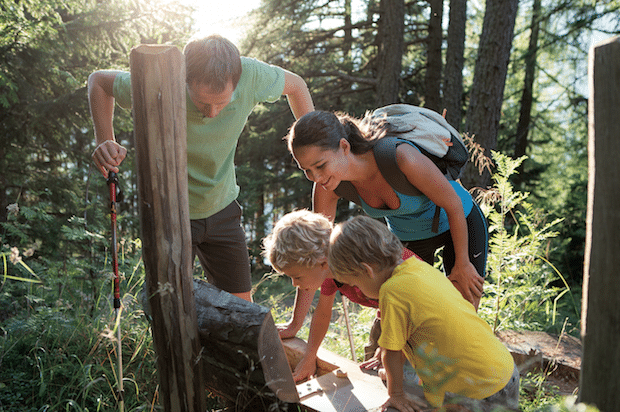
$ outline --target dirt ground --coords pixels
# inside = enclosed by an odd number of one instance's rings
[[[547,375],[546,385],[556,389],[560,395],[565,396],[577,393],[579,382],[581,363],[582,345],[579,339],[568,335],[557,336],[544,332],[523,331],[519,332],[513,331],[499,331],[497,336],[506,346],[512,354],[523,377],[530,370],[542,371]]]

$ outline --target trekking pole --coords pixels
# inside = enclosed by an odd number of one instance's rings
[[[118,188],[118,178],[115,172],[109,172],[107,183],[109,187],[110,199],[111,231],[112,237],[111,241],[112,255],[112,260],[114,276],[113,304],[115,311],[115,322],[117,333],[117,355],[118,377],[118,388],[117,399],[120,411],[124,412],[124,400],[122,358],[121,331],[120,322],[121,309],[120,288],[120,280],[118,266],[118,257],[117,242],[116,221],[117,213],[116,209],[117,201],[117,190],[119,199],[122,200],[122,193]]]

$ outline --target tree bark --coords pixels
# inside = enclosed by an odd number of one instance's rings
[[[152,333],[158,361],[158,372],[162,396],[161,403],[166,412],[187,411],[204,412],[206,408],[206,396],[201,365],[199,361],[200,347],[193,294],[191,239],[188,198],[186,154],[186,106],[185,63],[183,54],[174,46],[143,46],[132,49],[130,60],[132,79],[132,102],[134,114],[140,214],[147,293],[152,315]]]
[[[589,106],[589,140],[588,147],[589,165],[587,225],[584,270],[582,310],[582,338],[584,345],[579,397],[581,402],[593,404],[602,411],[615,411],[620,403],[620,352],[617,345],[620,340],[620,283],[616,272],[620,266],[620,241],[617,232],[620,225],[620,170],[617,159],[620,152],[620,124],[617,120],[620,103],[620,38],[616,38],[591,48],[589,66],[590,91]]]
[[[467,10],[467,0],[450,0],[449,24],[447,38],[447,42],[446,61],[444,75],[444,107],[447,111],[446,116],[446,120],[458,130],[461,130],[463,98],[463,77],[464,55],[466,32]]]
[[[381,0],[380,4],[381,16],[379,21],[378,34],[377,79],[377,108],[389,104],[399,102],[399,88],[404,42],[404,0]]]
[[[496,149],[503,97],[518,5],[518,0],[487,0],[482,32],[480,40],[469,104],[465,132],[470,134],[486,150],[486,154],[490,157],[490,151]],[[470,188],[475,186],[486,188],[490,183],[490,172],[486,169],[481,176],[471,161],[466,169],[462,179],[464,186]]]
[[[520,104],[520,115],[517,127],[514,155],[515,159],[526,155],[528,144],[528,137],[531,126],[531,112],[533,104],[533,87],[535,78],[537,58],[538,40],[540,24],[540,18],[541,0],[534,0],[532,8],[531,31],[529,44],[527,53],[525,57],[525,72],[523,93]],[[515,184],[523,181],[524,162],[519,166]]]
[[[348,74],[352,73],[352,56],[353,42],[352,19],[352,0],[345,0],[344,23],[344,28],[343,53],[345,65]]]
[[[430,14],[427,45],[427,64],[425,77],[426,93],[426,98],[424,107],[441,113],[442,109],[440,101],[441,78],[442,68],[442,51],[443,31],[442,27],[443,5],[443,0],[430,0],[429,2],[431,7]]]
[[[195,279],[194,284],[198,326],[201,344],[204,348],[203,356],[206,385],[213,392],[235,404],[235,410],[268,410],[268,406],[284,402],[298,402],[299,398],[286,355],[270,312],[267,308],[244,300],[221,290],[201,280]]]

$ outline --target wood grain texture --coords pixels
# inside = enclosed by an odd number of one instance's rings
[[[152,318],[153,339],[158,361],[161,403],[165,411],[204,411],[206,407],[206,396],[201,363],[197,361],[201,349],[197,328],[191,272],[191,239],[188,198],[186,152],[185,62],[182,54],[175,46],[151,46],[143,45],[132,49],[130,57],[132,80],[132,93],[141,233],[146,274],[146,286]]]
[[[589,73],[590,88],[589,109],[589,140],[588,147],[589,163],[588,200],[582,310],[582,338],[584,346],[580,384],[580,401],[596,405],[601,411],[617,410],[620,400],[620,351],[617,346],[620,339],[620,283],[617,272],[620,265],[620,237],[618,233],[620,226],[620,170],[618,159],[620,151],[620,109],[620,38],[616,37],[593,47],[590,52]]]

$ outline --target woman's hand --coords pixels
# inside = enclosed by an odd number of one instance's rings
[[[483,291],[484,279],[480,276],[472,263],[468,260],[461,263],[457,263],[456,262],[448,278],[467,301],[471,302],[477,312]]]

